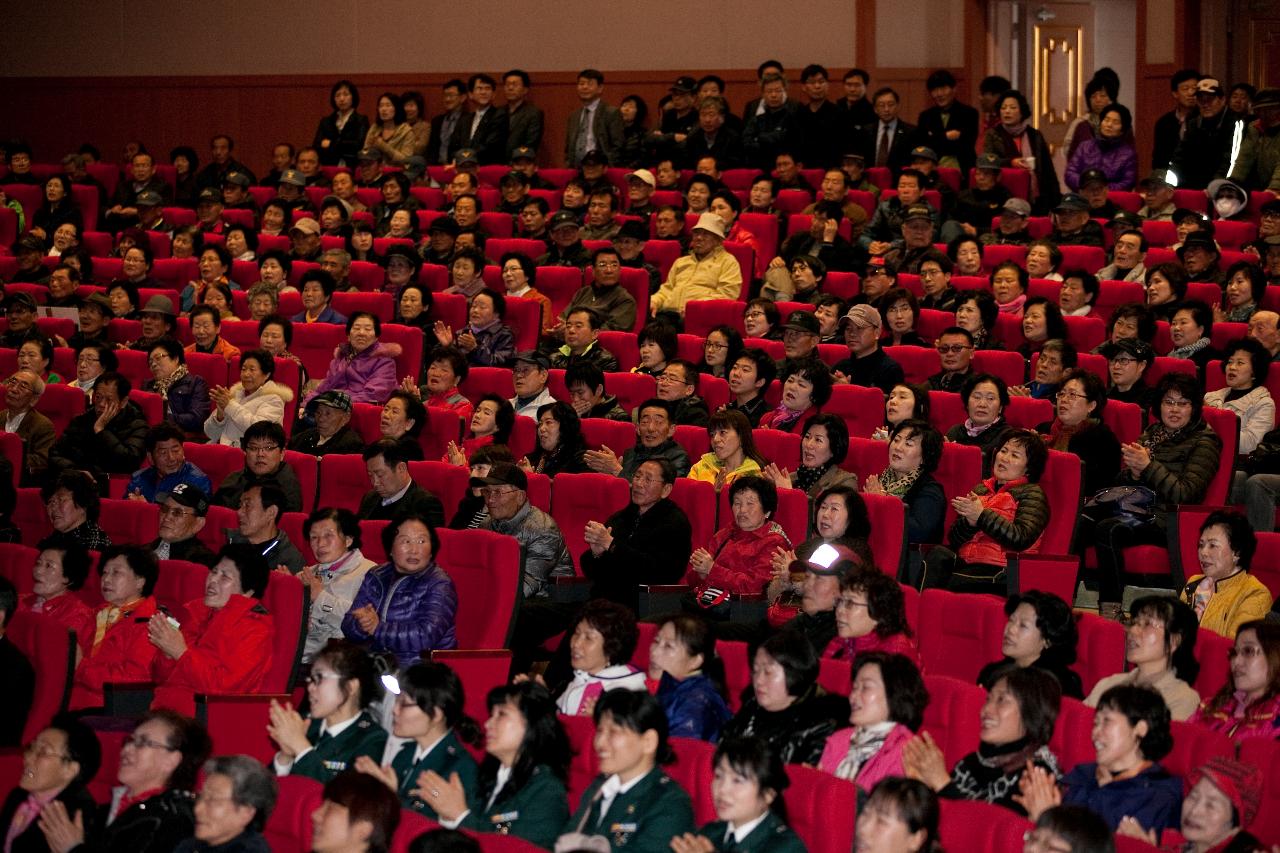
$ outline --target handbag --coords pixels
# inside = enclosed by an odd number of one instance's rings
[[[1115,517],[1127,525],[1136,526],[1151,522],[1155,517],[1156,495],[1149,487],[1137,485],[1133,486],[1114,486],[1099,491],[1086,501],[1081,514],[1095,522]]]

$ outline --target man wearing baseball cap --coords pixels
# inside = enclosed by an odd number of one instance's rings
[[[555,520],[528,501],[528,481],[524,471],[514,464],[500,462],[492,465],[486,477],[471,477],[471,488],[480,488],[490,518],[481,527],[513,538],[520,542],[523,558],[523,591],[525,598],[547,598],[554,577],[572,577],[575,570],[562,534]]]
[[[904,381],[904,373],[901,365],[885,353],[879,344],[882,324],[882,319],[878,310],[867,304],[852,306],[839,323],[851,355],[837,363],[833,372],[836,384],[851,384],[880,388],[887,396],[895,385]]]
[[[1122,210],[1108,198],[1109,181],[1105,172],[1096,168],[1091,168],[1084,171],[1079,178],[1079,194],[1085,199],[1089,206],[1089,218],[1109,221]]]
[[[1028,225],[1031,209],[1029,202],[1021,198],[1009,198],[1000,209],[998,225],[994,230],[981,236],[981,241],[986,245],[1028,245],[1031,241]]]
[[[1150,411],[1152,390],[1143,380],[1146,371],[1154,363],[1155,353],[1150,344],[1138,337],[1110,341],[1102,345],[1097,351],[1107,359],[1110,381],[1108,400],[1135,403],[1145,412]]]
[[[533,148],[526,146],[519,146],[511,151],[509,164],[513,170],[523,172],[529,179],[529,188],[534,189],[541,189],[554,190],[559,189],[539,173],[536,161],[536,152]]]
[[[295,432],[288,445],[288,449],[319,457],[329,454],[349,454],[362,452],[365,444],[362,438],[350,425],[353,409],[351,397],[342,390],[329,390],[313,398],[307,403],[306,412],[315,421],[315,427]]]
[[[291,256],[292,260],[315,261],[319,258],[321,247],[321,229],[319,223],[311,217],[303,217],[293,224],[289,231],[291,242]]]
[[[678,155],[689,135],[698,127],[699,113],[695,106],[697,87],[696,79],[687,75],[682,75],[675,80],[668,90],[670,97],[671,108],[662,111],[661,127],[651,133],[650,141],[658,147],[659,159],[670,157],[680,159]]]
[[[1053,212],[1054,227],[1049,237],[1056,245],[1075,245],[1104,247],[1105,239],[1101,225],[1092,220],[1088,201],[1079,194],[1069,192],[1063,194]]]
[[[1171,183],[1166,170],[1160,169],[1154,171],[1137,184],[1137,191],[1143,195],[1144,204],[1136,213],[1147,220],[1160,221],[1171,221],[1176,207],[1173,200],[1175,186]]]
[[[1184,134],[1173,154],[1169,169],[1178,176],[1178,187],[1188,189],[1205,189],[1208,185],[1230,161],[1232,145],[1237,123],[1241,125],[1242,135],[1246,117],[1228,111],[1226,91],[1219,80],[1213,77],[1204,77],[1198,81],[1195,95],[1199,113],[1187,119]]]
[[[650,200],[656,188],[656,178],[649,169],[638,169],[627,174],[626,178],[628,190],[626,213],[632,216],[640,216],[646,219],[656,211]]]
[[[1003,205],[1011,196],[1009,189],[1000,183],[1001,161],[998,155],[986,153],[978,155],[975,163],[972,182],[957,195],[952,218],[967,235],[979,236],[990,232],[992,220],[999,215]]]
[[[547,229],[551,239],[548,252],[537,259],[537,266],[555,266],[584,268],[590,264],[591,258],[581,239],[581,224],[578,219],[571,211],[559,210],[547,220]]]
[[[160,506],[158,537],[145,547],[160,560],[183,560],[211,567],[217,562],[217,555],[199,539],[198,535],[205,525],[209,504],[207,493],[193,483],[180,482],[168,491],[157,495],[157,502]]]
[[[736,258],[724,250],[725,228],[723,220],[714,213],[703,213],[695,226],[690,241],[690,252],[677,260],[671,268],[667,280],[651,298],[651,315],[658,317],[660,312],[679,327],[683,327],[683,317],[687,303],[693,300],[716,299],[736,300],[740,298],[743,279],[742,270]]]

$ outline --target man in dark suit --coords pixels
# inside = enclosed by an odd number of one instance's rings
[[[5,634],[11,618],[17,609],[18,597],[14,585],[6,578],[0,577],[0,678],[4,679],[6,698],[0,707],[0,746],[16,746],[21,743],[22,735],[33,700],[35,685],[34,670],[30,662]]]
[[[5,408],[0,411],[0,430],[14,433],[21,439],[23,446],[23,464],[20,483],[25,486],[39,485],[48,467],[49,453],[56,439],[54,427],[48,418],[33,408],[43,392],[45,384],[34,372],[27,370],[18,370],[5,382]]]
[[[866,165],[870,167],[887,167],[891,169],[895,178],[900,170],[909,164],[911,151],[915,144],[916,128],[899,118],[900,100],[897,92],[888,86],[876,91],[873,97],[873,106],[878,120],[863,129],[862,144]]]
[[[604,75],[596,69],[585,69],[578,75],[577,92],[582,105],[571,113],[566,124],[565,157],[565,167],[576,168],[585,154],[592,150],[602,151],[610,162],[618,162],[623,135],[623,121],[617,108],[603,102],[602,97],[604,82]]]
[[[522,70],[514,69],[505,73],[503,77],[508,129],[506,143],[506,162],[510,162],[517,148],[527,148],[535,152],[539,149],[543,133],[544,115],[542,110],[528,102],[527,97],[531,83],[529,75]]]
[[[105,211],[105,222],[107,229],[114,233],[137,222],[140,216],[137,207],[138,196],[145,192],[157,193],[163,201],[168,201],[172,194],[167,183],[156,171],[152,155],[141,151],[133,156],[130,165],[131,180],[123,180],[119,181]]]
[[[468,80],[468,98],[472,110],[462,115],[456,124],[450,142],[450,160],[462,149],[470,149],[476,152],[477,163],[484,165],[507,162],[506,138],[507,134],[507,110],[497,108],[492,104],[496,86],[492,77],[486,74],[475,74]]]
[[[408,471],[409,457],[404,445],[393,439],[381,439],[367,447],[362,454],[372,489],[363,497],[357,514],[360,519],[389,520],[406,513],[420,513],[430,520],[433,527],[443,527],[445,522],[442,503],[437,497],[414,482]]]
[[[703,99],[699,106],[697,128],[690,132],[680,147],[682,168],[695,169],[699,159],[709,156],[714,157],[720,170],[739,168],[745,163],[740,132],[726,126],[729,106],[722,96],[711,96]]]
[[[465,85],[461,79],[453,79],[442,85],[442,96],[443,112],[431,118],[430,141],[426,155],[429,163],[439,165],[451,162],[451,142],[454,132],[464,113],[463,109]]]
[[[938,154],[940,166],[960,168],[965,181],[975,162],[979,123],[978,111],[973,107],[959,102],[955,97],[955,78],[947,70],[937,70],[928,77],[926,86],[935,105],[921,112],[918,119],[919,144],[927,146]]]
[[[826,168],[836,163],[838,155],[839,131],[842,117],[838,108],[827,99],[829,88],[829,76],[826,68],[816,63],[803,68],[801,79],[807,103],[797,108],[796,119],[800,149],[797,153],[799,159],[810,168]]]

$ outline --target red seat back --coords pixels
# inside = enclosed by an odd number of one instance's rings
[[[595,729],[592,717],[588,715],[562,715],[558,717],[567,735],[572,756],[566,786],[571,812],[575,809],[587,789],[598,773],[598,761],[593,745]]]
[[[1260,806],[1252,823],[1246,828],[1265,844],[1280,843],[1280,743],[1273,739],[1256,737],[1244,739],[1240,744],[1239,755],[1240,760],[1261,770],[1263,782]]]
[[[322,783],[306,777],[292,775],[279,778],[277,800],[262,832],[272,851],[285,851],[289,853],[302,853],[311,849],[312,833],[311,814],[319,808],[323,800]]]
[[[1201,630],[1196,635],[1195,657],[1201,665],[1194,686],[1203,700],[1211,699],[1227,682],[1230,676],[1230,668],[1228,654],[1234,646],[1234,640],[1207,630]]]
[[[53,716],[65,708],[76,661],[76,642],[70,630],[49,616],[30,612],[16,612],[12,617],[6,629],[6,635],[31,664],[35,675],[33,696],[25,727],[21,735],[21,743],[29,743],[50,722]]]
[[[941,807],[940,840],[947,853],[987,853],[991,851],[1015,851],[1021,849],[1023,836],[1034,827],[1029,821],[1004,807],[981,801],[944,799],[940,801]]]
[[[862,497],[867,509],[871,527],[869,542],[877,568],[890,577],[896,577],[906,555],[905,503],[893,496],[872,494],[863,492]]]
[[[937,350],[931,347],[913,346],[885,346],[883,351],[902,366],[906,380],[913,383],[922,383],[927,382],[928,378],[941,370],[940,359]]]
[[[440,553],[436,559],[453,580],[458,596],[456,623],[457,642],[460,649],[498,649],[508,647],[511,626],[514,621],[521,594],[522,572],[520,545],[514,538],[489,531],[475,530],[442,530],[438,531],[440,539]]]
[[[753,438],[757,449],[766,460],[789,471],[795,471],[799,467],[801,438],[798,434],[772,429],[755,428],[753,432]]]
[[[686,306],[685,325],[687,333],[704,336],[715,326],[726,325],[737,330],[740,334],[744,332],[743,323],[743,313],[745,309],[745,303],[736,300],[713,299],[692,301]]]
[[[370,488],[365,463],[360,454],[327,454],[320,462],[320,470],[318,499],[321,506],[328,507],[340,507],[356,512],[364,495]]]
[[[552,484],[551,514],[559,526],[576,569],[582,554],[588,547],[583,537],[587,521],[595,521],[603,524],[609,516],[627,506],[630,499],[630,485],[625,479],[601,473],[565,473],[555,477]]]
[[[846,384],[833,386],[831,398],[823,408],[824,412],[834,414],[844,419],[851,437],[870,437],[875,430],[884,424],[885,412],[885,397],[880,388]]]
[[[1216,756],[1235,757],[1235,743],[1226,735],[1212,731],[1201,725],[1189,722],[1173,721],[1171,727],[1173,738],[1173,749],[1161,763],[1171,774],[1185,777],[1193,770],[1201,766],[1210,758]]]
[[[678,783],[691,799],[693,806],[695,823],[699,826],[717,819],[711,792],[711,785],[714,769],[712,765],[715,745],[709,742],[691,738],[674,737],[669,740],[676,757],[675,762],[665,767],[665,771]]]
[[[114,544],[147,544],[158,536],[159,504],[121,499],[102,499],[99,520],[99,524]]]
[[[1040,483],[1048,499],[1050,514],[1049,523],[1043,534],[1038,551],[1045,554],[1060,555],[1069,553],[1074,535],[1081,499],[1082,462],[1078,456],[1062,451],[1050,450],[1048,461]],[[1065,600],[1073,600],[1070,595]]]
[[[504,649],[486,649],[482,650],[436,650],[431,652],[431,660],[446,664],[458,674],[464,689],[464,712],[482,726],[488,715],[486,696],[491,689],[508,683],[511,660],[511,651]]]
[[[269,577],[266,592],[262,599],[263,606],[271,613],[274,622],[273,655],[270,669],[262,684],[261,693],[290,693],[295,685],[294,678],[306,639],[310,601],[308,588],[296,577],[282,572],[272,571]]]
[[[82,390],[71,385],[57,384],[47,384],[43,393],[37,401],[35,408],[52,422],[56,435],[63,435],[72,419],[87,409],[87,397]]]
[[[978,748],[981,710],[986,700],[986,691],[972,682],[933,673],[925,673],[924,679],[930,700],[925,708],[921,730],[929,733],[944,754],[947,766],[951,767],[963,757]]]
[[[452,410],[434,407],[427,407],[428,421],[419,436],[419,442],[422,447],[425,459],[433,460],[443,458],[451,441],[456,442],[462,438],[464,426],[461,415]]]
[[[791,783],[783,795],[787,805],[788,823],[804,843],[809,853],[847,853],[852,850],[856,812],[857,790],[854,783],[806,766],[788,765],[786,771]]]
[[[919,644],[925,671],[957,678],[967,683],[974,683],[982,666],[999,658],[1004,627],[1007,621],[1001,599],[987,595],[959,594],[937,589],[928,589],[921,594]]]
[[[243,449],[222,445],[184,442],[184,457],[210,477],[212,488],[216,491],[224,479],[232,473],[242,470],[246,464]]]
[[[298,480],[302,501],[301,511],[307,515],[316,507],[316,501],[319,459],[311,454],[288,450],[284,453],[284,464],[291,468]]]
[[[1081,678],[1084,692],[1087,696],[1100,679],[1122,672],[1125,666],[1125,628],[1119,623],[1087,613],[1081,615],[1077,621],[1078,630],[1077,661],[1071,667]]]
[[[1214,430],[1222,441],[1219,464],[1205,494],[1197,503],[1217,505],[1226,504],[1231,483],[1238,446],[1239,424],[1237,416],[1232,411],[1205,406],[1202,410],[1204,419]]]
[[[610,394],[617,397],[620,405],[628,411],[634,412],[639,405],[656,395],[656,379],[646,374],[619,372],[606,373],[606,387]],[[605,335],[620,334],[624,333],[601,333],[601,343],[618,357],[621,365],[623,356],[611,345],[604,342]],[[634,334],[631,339],[634,348]]]
[[[1058,759],[1064,774],[1077,764],[1095,761],[1096,754],[1092,741],[1092,730],[1094,710],[1079,700],[1064,696],[1061,701],[1058,716],[1055,724],[1052,738],[1049,745],[1051,750]]]

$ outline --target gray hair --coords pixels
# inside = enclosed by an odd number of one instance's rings
[[[37,399],[43,395],[46,384],[40,376],[32,370],[26,369],[18,369],[12,375],[13,379],[23,375],[28,378],[28,382],[31,386],[34,394]]]
[[[237,805],[255,808],[255,815],[250,824],[250,828],[261,832],[276,803],[278,794],[275,774],[257,760],[247,755],[216,756],[206,762],[203,768],[206,775],[219,774],[229,778],[232,789],[232,801]]]
[[[352,261],[351,254],[342,249],[333,248],[325,251],[321,253],[321,257],[330,257],[336,262],[345,267],[349,267]]]

